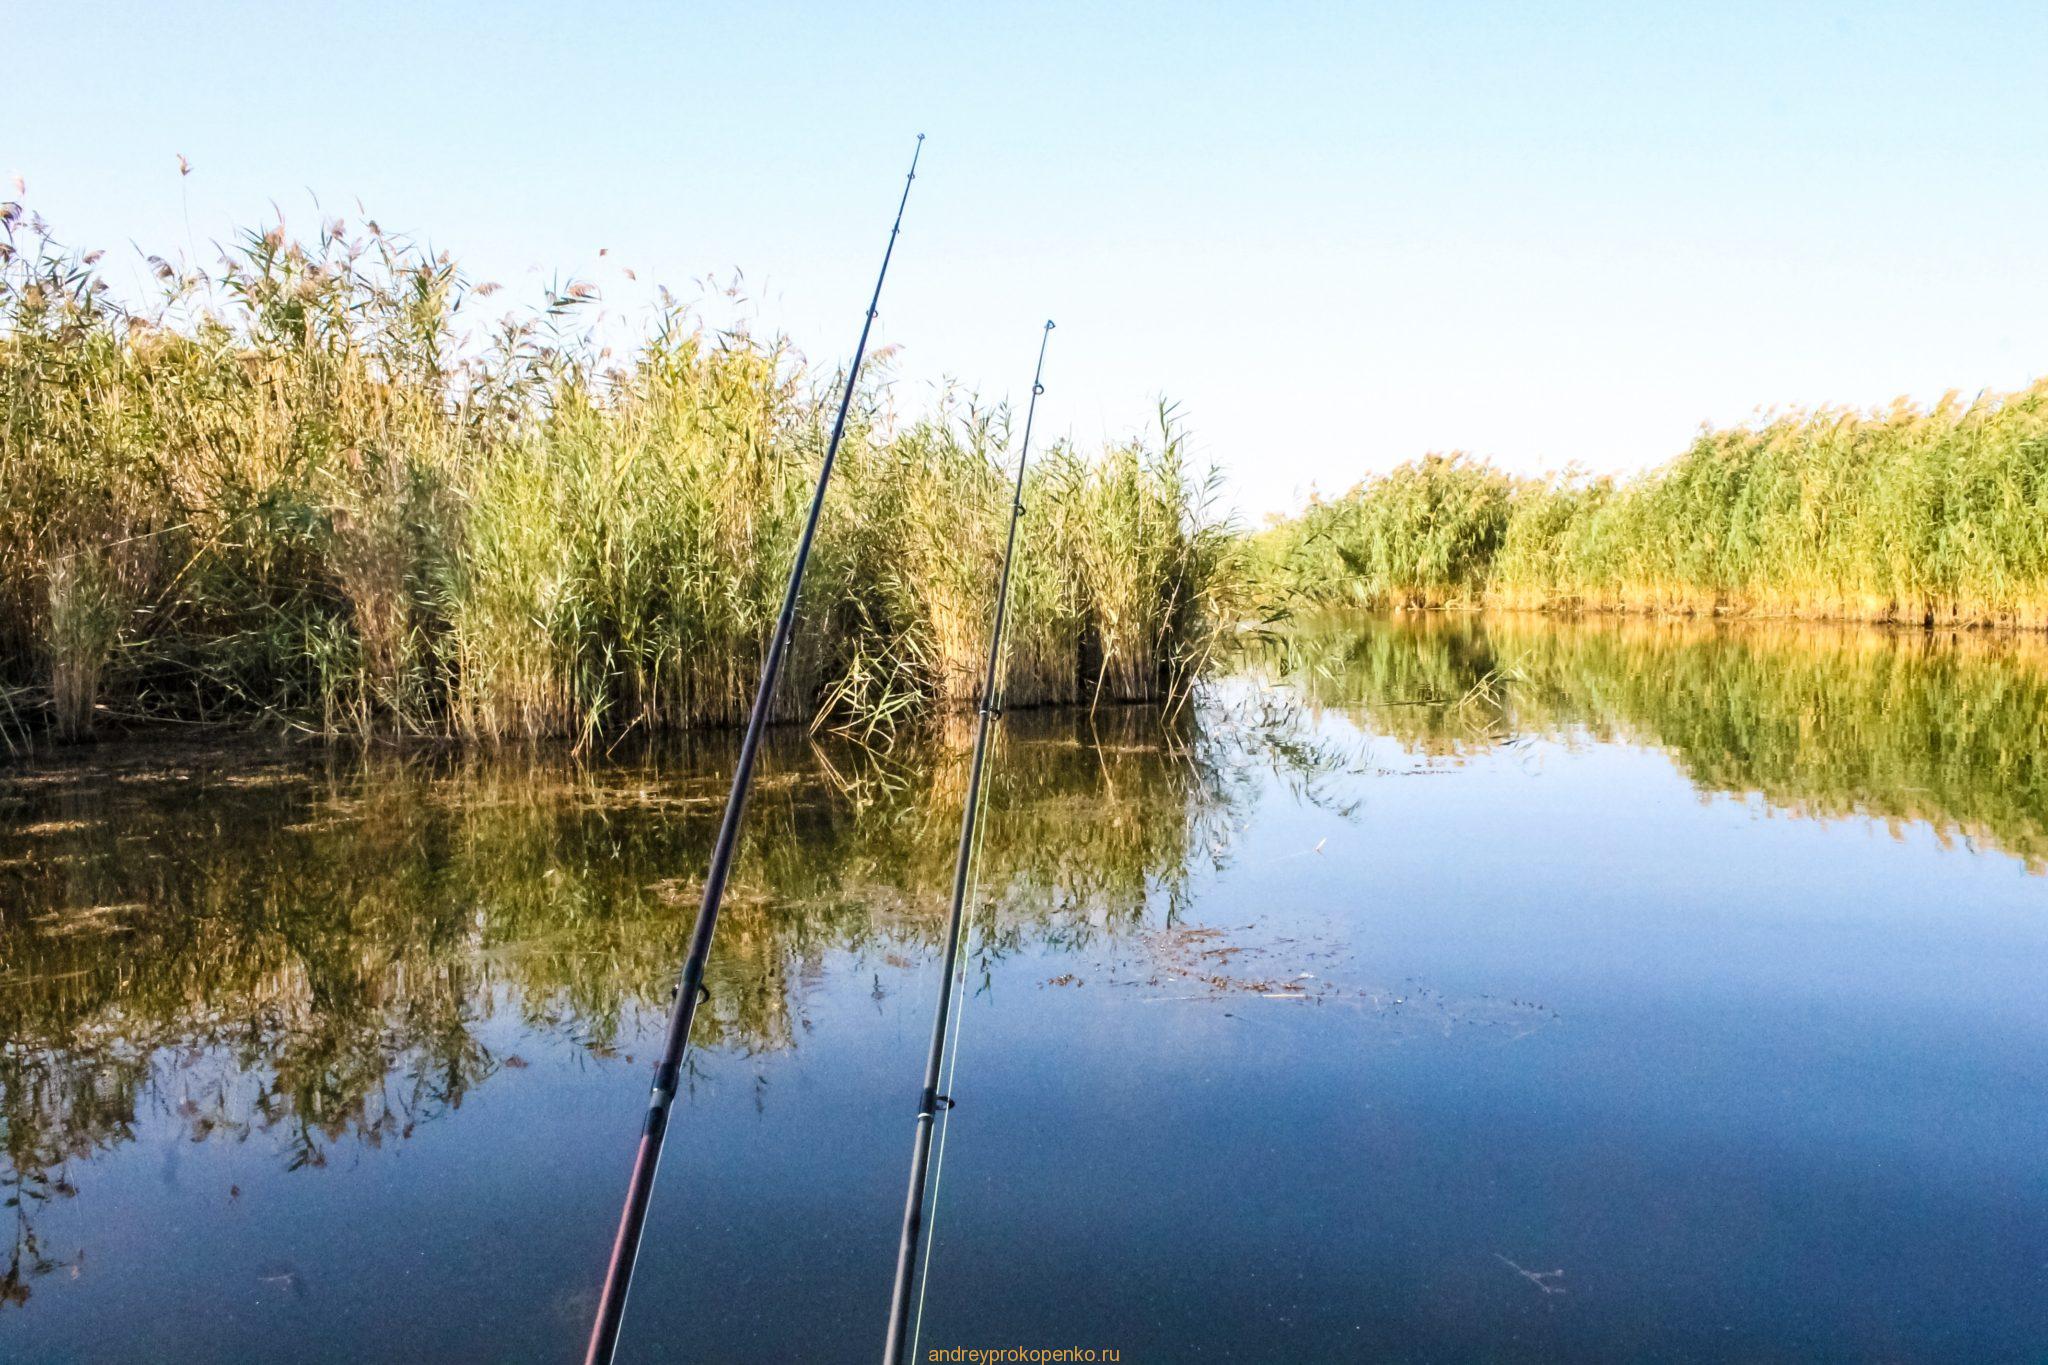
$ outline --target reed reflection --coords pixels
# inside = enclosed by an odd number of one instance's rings
[[[2019,858],[2036,874],[2048,869],[2048,649],[2033,637],[1991,633],[1643,619],[1568,621],[1536,615],[1427,615],[1386,618],[1331,616],[1304,621],[1256,655],[1255,670],[1287,683],[1312,707],[1339,710],[1418,753],[1450,757],[1528,736],[1627,740],[1662,747],[1703,790],[1758,796],[1777,808],[1808,817],[1869,816],[1892,824],[1925,823],[1946,838],[1976,839]]]
[[[561,752],[239,755],[160,745],[17,771],[0,780],[0,1121],[14,1246],[0,1294],[25,1303],[32,1279],[66,1265],[37,1242],[35,1211],[77,1193],[76,1168],[161,1120],[199,1141],[262,1139],[289,1168],[324,1165],[337,1144],[381,1145],[445,1114],[517,1057],[494,1055],[480,1026],[504,1015],[559,1042],[608,1058],[664,1007],[724,794],[729,741],[702,737],[581,764]],[[697,1028],[699,1048],[746,1052],[794,1047],[805,991],[824,978],[832,955],[916,957],[939,934],[966,771],[960,736],[942,733],[884,755],[788,733],[776,737],[764,769]],[[1222,856],[1255,786],[1245,746],[1225,745],[1201,716],[1135,708],[1012,715],[993,772],[986,850],[986,950],[1081,942],[1182,902],[1193,864]]]

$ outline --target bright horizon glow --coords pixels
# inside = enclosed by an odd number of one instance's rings
[[[319,202],[452,250],[471,275],[529,299],[549,277],[589,279],[629,315],[660,284],[695,298],[697,280],[743,272],[756,329],[783,332],[824,367],[849,353],[916,132],[930,134],[876,337],[894,348],[898,407],[915,409],[946,376],[991,399],[1023,394],[1043,319],[1056,318],[1041,429],[1089,444],[1149,426],[1159,397],[1174,399],[1248,521],[1432,450],[1466,450],[1515,471],[1634,471],[1677,456],[1703,422],[1731,426],[1768,409],[2020,388],[2048,369],[2048,278],[2037,266],[2048,162],[2048,11],[2017,5],[1639,8],[1389,5],[1313,14],[1193,5],[833,8],[626,6],[587,16],[540,5],[350,7],[345,26],[329,11],[222,3],[194,11],[90,1],[11,15],[1,165],[67,244],[207,256],[206,242],[275,217],[310,236]]]

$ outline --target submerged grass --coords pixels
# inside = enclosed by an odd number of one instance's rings
[[[1869,412],[1823,409],[1701,435],[1678,460],[1636,478],[1514,479],[1485,463],[1458,456],[1425,458],[1323,503],[1259,536],[1256,553],[1269,587],[1315,601],[1388,607],[1486,604],[1519,608],[1774,616],[2048,628],[2048,380],[2019,392]]]
[[[11,745],[28,729],[80,736],[101,719],[268,720],[331,734],[436,734],[493,741],[733,725],[745,715],[840,379],[809,370],[783,342],[706,328],[672,305],[623,360],[591,338],[587,285],[551,289],[542,308],[479,329],[471,323],[494,286],[472,284],[451,261],[366,224],[325,223],[313,241],[292,240],[281,225],[243,234],[209,271],[150,258],[162,292],[145,310],[115,303],[94,254],[64,250],[35,215],[0,205],[0,687]],[[859,395],[809,576],[776,716],[887,737],[917,717],[973,701],[1004,510],[1008,411],[945,396],[927,414],[898,424],[872,386]],[[1186,458],[1170,408],[1156,433],[1089,455],[1059,444],[1031,474],[1008,695],[1014,703],[1171,699],[1203,668],[1241,593],[1243,553]]]

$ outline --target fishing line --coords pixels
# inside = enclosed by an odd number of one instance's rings
[[[1002,666],[1004,662],[1004,631],[1019,523],[1024,509],[1022,494],[1037,399],[1043,392],[1043,362],[1053,322],[1044,327],[1018,460],[975,735],[943,955],[941,986],[916,1120],[910,1176],[901,1232],[884,1354],[885,1365],[901,1365],[910,1326],[912,1285],[916,1280],[918,1244],[923,1227],[935,1117],[942,1102],[949,1113],[955,1101],[939,1090],[952,1017],[953,978],[960,959],[963,919],[971,873],[978,889],[977,855],[983,830],[979,818],[985,802],[983,783],[993,722],[1002,711]]]
[[[609,1365],[615,1356],[629,1288],[697,1005],[708,995],[703,980],[726,884],[735,855],[755,763],[792,631],[803,579],[887,273],[915,175],[924,135],[920,134],[846,380],[760,676],[707,875],[702,899],[674,996],[674,1002],[643,1125],[626,1196],[586,1354],[586,1365]]]

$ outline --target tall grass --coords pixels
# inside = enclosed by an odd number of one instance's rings
[[[1363,483],[1339,500],[1312,502],[1299,519],[1268,532],[1265,547],[1267,567],[1316,600],[1386,607],[1434,607],[1471,604],[1477,600],[1507,530],[1514,484],[1496,469],[1460,454],[1430,455]]]
[[[493,286],[473,284],[452,261],[366,224],[327,222],[309,242],[276,227],[244,233],[207,270],[150,258],[161,291],[143,307],[116,302],[95,254],[66,251],[33,214],[0,206],[0,687],[12,716],[73,736],[106,719],[269,720],[328,733],[440,734],[499,740],[733,725],[749,702],[841,377],[808,369],[782,341],[707,328],[670,306],[625,356],[592,340],[590,288],[570,283],[524,314],[480,322]],[[887,735],[919,716],[974,700],[1008,493],[1009,412],[946,395],[926,413],[898,423],[871,385],[859,394],[811,570],[776,716]],[[1191,476],[1170,410],[1156,433],[1091,455],[1056,444],[1033,472],[1009,686],[1016,703],[1169,699],[1200,670],[1242,587],[1242,547],[1213,513],[1213,483]]]
[[[2015,393],[1863,412],[1830,409],[1793,413],[1759,424],[1705,433],[1676,461],[1638,477],[1513,480],[1482,462],[1430,456],[1265,533],[1259,552],[1269,583],[1312,599],[1389,606],[1463,603],[1538,608],[1802,617],[2048,628],[2048,381]]]

